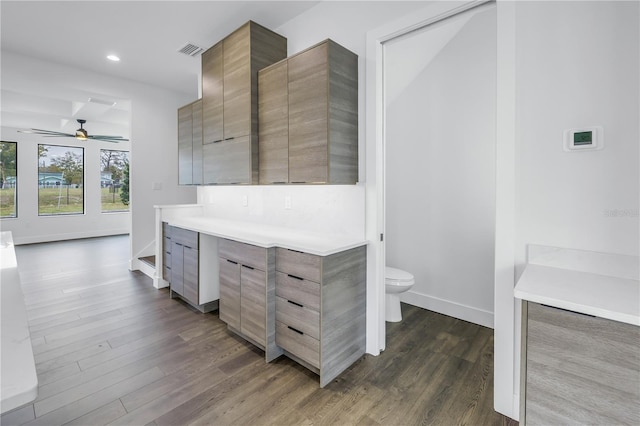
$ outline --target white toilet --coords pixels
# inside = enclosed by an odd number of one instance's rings
[[[402,317],[399,294],[410,289],[415,284],[414,276],[408,272],[387,266],[385,274],[386,308],[385,320],[389,322],[398,322],[402,320]]]

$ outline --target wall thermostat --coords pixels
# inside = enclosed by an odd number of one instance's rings
[[[601,150],[604,146],[604,140],[603,129],[600,125],[594,127],[590,127],[566,130],[564,134],[564,150],[568,152],[574,151],[595,150]]]

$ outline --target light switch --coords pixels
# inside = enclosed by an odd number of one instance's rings
[[[243,196],[242,197],[242,206],[247,207],[248,205],[248,197],[249,196],[245,195]]]
[[[292,207],[292,205],[291,196],[287,195],[285,197],[285,209],[291,209]]]
[[[156,191],[161,190],[162,190],[162,183],[160,182],[153,182],[152,185],[152,190]]]

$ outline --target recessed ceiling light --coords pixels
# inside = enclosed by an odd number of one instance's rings
[[[114,55],[108,55],[107,58],[108,59],[112,61],[116,62],[120,61],[120,58],[118,56]]]

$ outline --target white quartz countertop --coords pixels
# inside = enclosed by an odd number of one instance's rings
[[[555,261],[550,261],[550,255],[545,259],[540,258],[529,262],[515,288],[514,293],[516,298],[630,324],[640,326],[640,280],[636,279],[635,273],[629,274],[627,267],[623,272],[610,262],[611,255],[606,259],[609,266],[605,272],[593,267],[601,257],[582,254],[580,259],[590,261],[586,271],[582,270],[574,263],[565,265],[558,261],[559,257],[555,255]],[[626,256],[625,263],[629,264]],[[569,258],[563,255],[563,259]]]
[[[241,242],[266,248],[277,247],[300,251],[321,256],[326,256],[350,249],[362,246],[367,244],[367,240],[346,236],[323,234],[264,224],[216,218],[204,216],[189,216],[176,218],[167,220],[170,225],[218,237],[231,239]]]
[[[1,360],[0,375],[1,381],[0,407],[2,414],[32,401],[37,397],[38,384],[25,304],[19,277],[11,232],[0,232],[0,291],[1,313]]]

